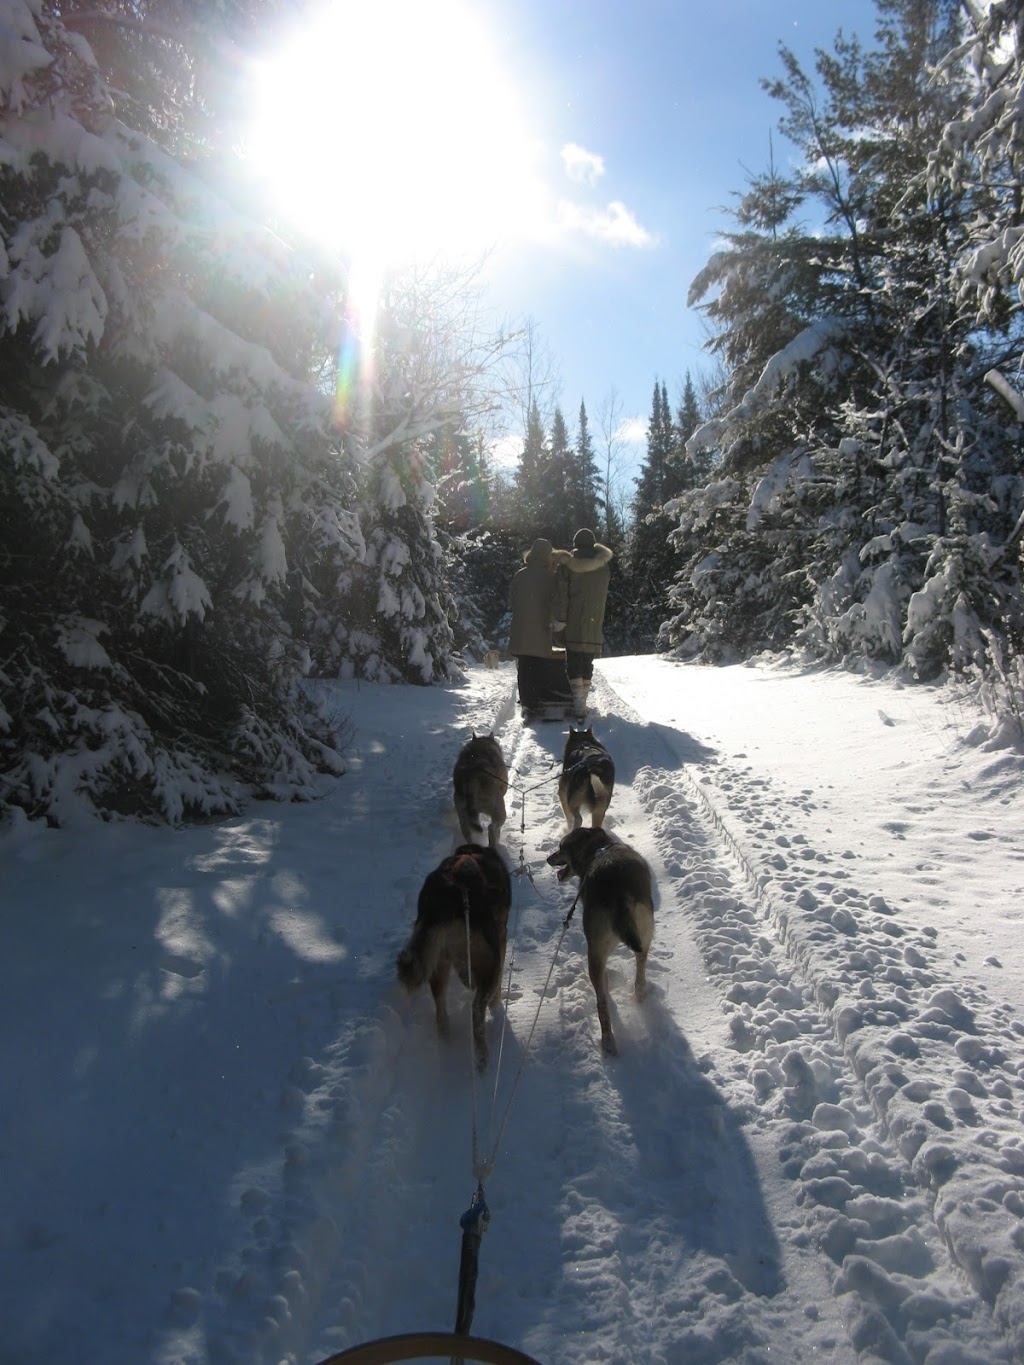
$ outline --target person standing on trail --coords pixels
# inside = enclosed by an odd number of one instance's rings
[[[574,536],[572,553],[558,552],[558,585],[555,600],[556,633],[564,626],[567,670],[575,715],[579,723],[585,719],[595,657],[602,653],[603,624],[610,577],[611,549],[597,542],[593,531],[582,527]]]
[[[565,667],[566,656],[564,651],[553,646],[554,605],[558,582],[555,570],[555,556],[569,557],[567,550],[554,552],[550,540],[538,538],[524,555],[524,565],[514,575],[510,586],[509,603],[512,613],[509,638],[509,653],[516,657],[519,700],[525,712],[533,714],[549,704],[564,705],[569,696]]]

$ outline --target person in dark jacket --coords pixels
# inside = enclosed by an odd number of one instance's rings
[[[513,577],[509,593],[509,603],[512,613],[508,651],[516,657],[519,698],[524,711],[537,711],[549,704],[564,705],[571,699],[565,671],[566,652],[553,646],[553,614],[558,581],[555,569],[556,556],[569,558],[567,551],[553,551],[550,540],[538,538],[524,555],[524,565]]]
[[[595,659],[602,652],[603,624],[610,577],[611,549],[597,542],[593,531],[582,527],[574,536],[572,553],[558,552],[558,583],[555,601],[556,631],[564,624],[567,672],[577,722],[585,719]]]

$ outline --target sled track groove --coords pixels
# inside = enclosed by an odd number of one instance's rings
[[[879,894],[864,895],[854,887],[847,854],[835,859],[808,847],[798,834],[781,834],[766,782],[734,783],[736,794],[681,767],[670,772],[647,769],[636,776],[673,884],[662,887],[662,905],[673,899],[700,922],[695,934],[707,967],[724,986],[732,1043],[750,1085],[752,1117],[774,1133],[785,1174],[798,1181],[806,1235],[818,1243],[834,1267],[834,1292],[840,1296],[854,1347],[885,1360],[914,1360],[914,1328],[943,1329],[957,1342],[959,1321],[992,1315],[990,1360],[1024,1359],[1024,1326],[1004,1289],[1024,1274],[1024,1141],[1021,1124],[1024,1054],[1020,1026],[976,988],[960,984],[942,961],[935,930],[906,928]],[[710,832],[751,892],[754,911],[735,893],[732,877],[686,826],[693,819]],[[944,1262],[950,1266],[946,1303],[916,1293],[913,1273]],[[928,1078],[930,1057],[948,1074],[950,1048],[956,1052],[955,1087],[943,1092]],[[976,1198],[979,1165],[987,1171],[987,1199]],[[768,799],[750,804],[750,793],[759,790]]]

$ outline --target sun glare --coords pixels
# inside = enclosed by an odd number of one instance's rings
[[[480,255],[501,241],[522,239],[541,218],[540,196],[522,98],[481,19],[464,0],[334,0],[273,56],[262,61],[254,73],[254,110],[245,148],[250,167],[278,208],[318,239],[361,260],[366,273],[437,255]]]

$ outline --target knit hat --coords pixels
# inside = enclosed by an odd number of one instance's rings
[[[589,557],[593,555],[596,542],[596,537],[593,531],[585,527],[576,532],[573,541],[574,550],[584,557]]]
[[[543,538],[536,538],[529,551],[524,553],[524,560],[528,563],[542,562],[546,563],[550,561],[552,552],[552,546],[550,540]]]

